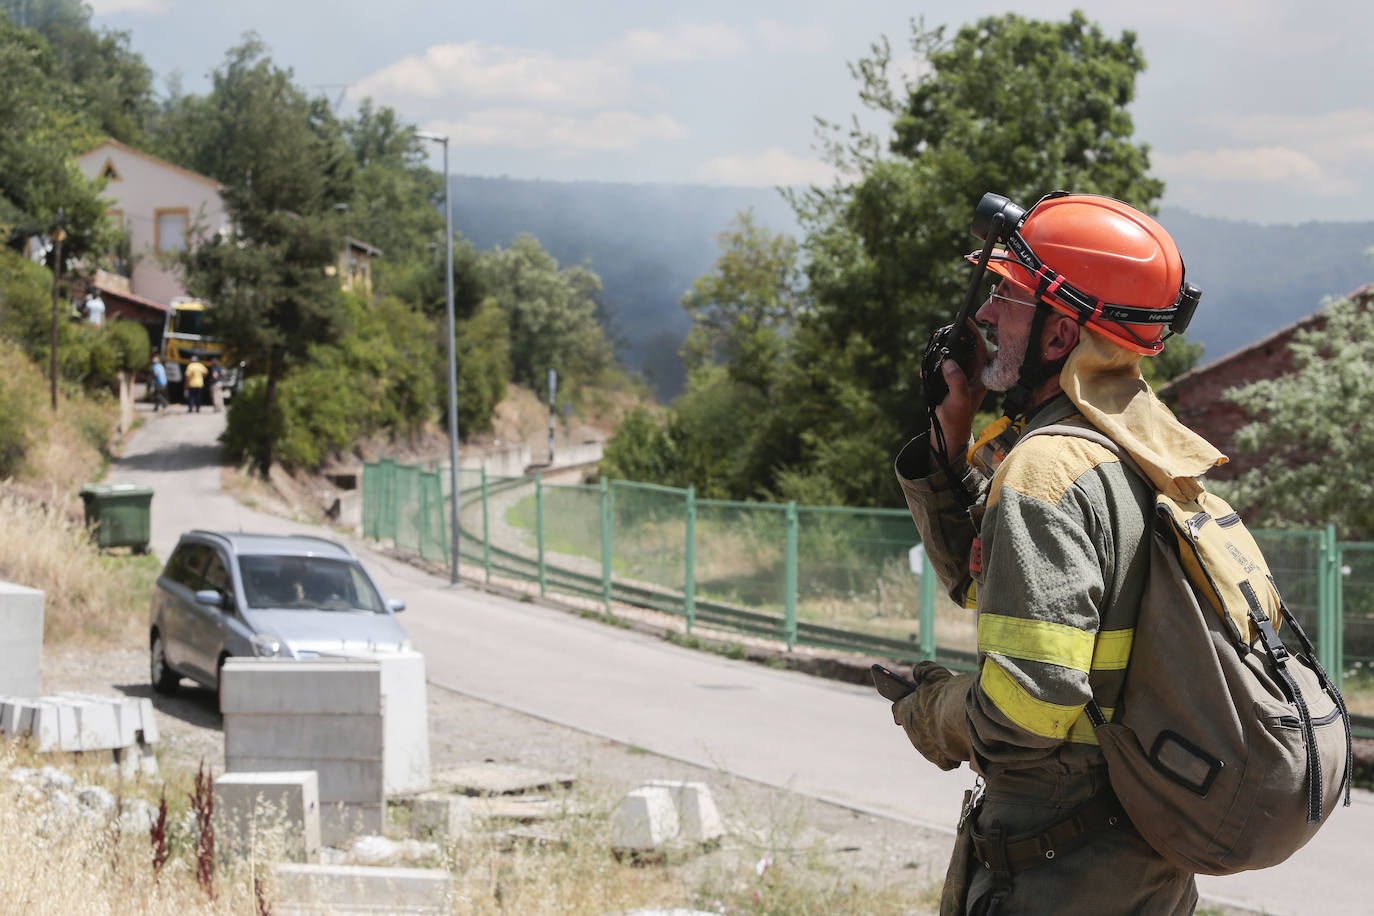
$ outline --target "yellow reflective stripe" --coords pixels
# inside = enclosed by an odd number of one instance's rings
[[[1133,628],[1109,631],[1099,631],[1092,659],[1092,669],[1097,670],[1124,670],[1128,665],[1134,634]]]
[[[1087,673],[1094,659],[1094,635],[1069,625],[1038,620],[983,613],[978,618],[978,648],[980,652],[995,653],[1014,658],[1051,664]]]
[[[1098,741],[1091,721],[1085,711],[1079,718],[1075,720],[1068,733],[1067,738],[1070,742],[1098,745]],[[1108,723],[1113,719],[1114,708],[1102,708],[1101,710]]]
[[[964,609],[977,610],[977,580],[971,580],[966,591],[964,605]]]
[[[1066,737],[1072,724],[1082,714],[1083,705],[1066,706],[1050,703],[1033,697],[992,658],[988,657],[984,661],[980,678],[980,686],[985,696],[1012,722],[1024,730],[1036,735],[1062,739]]]

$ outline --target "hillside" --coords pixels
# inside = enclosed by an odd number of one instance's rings
[[[776,190],[689,186],[540,181],[460,176],[453,178],[454,225],[479,249],[508,245],[520,232],[531,232],[563,265],[588,261],[605,283],[604,301],[612,312],[624,362],[649,378],[660,398],[667,399],[682,391],[683,370],[676,352],[690,324],[677,301],[695,279],[710,269],[718,253],[715,237],[740,210],[752,208],[760,221],[774,231],[799,232],[794,215]],[[1204,361],[1218,358],[1314,311],[1327,296],[1345,294],[1374,278],[1374,265],[1366,253],[1374,246],[1374,222],[1265,225],[1205,217],[1167,206],[1159,216],[1186,255],[1189,278],[1205,292],[1189,337],[1205,344]]]

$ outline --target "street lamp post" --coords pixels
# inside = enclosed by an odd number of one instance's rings
[[[454,300],[452,242],[452,217],[448,157],[449,137],[445,135],[416,130],[416,138],[442,143],[443,149],[444,199],[446,250],[446,299],[448,375],[448,415],[451,489],[450,514],[451,538],[450,581],[453,586],[459,583],[459,496],[458,439],[456,334]]]

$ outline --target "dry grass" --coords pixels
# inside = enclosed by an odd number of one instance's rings
[[[860,913],[876,916],[934,913],[939,886],[915,883],[908,874],[857,876],[812,826],[802,802],[778,810],[751,812],[718,847],[707,850],[678,850],[650,862],[619,858],[611,852],[611,814],[619,799],[604,791],[577,789],[567,795],[567,812],[542,825],[543,840],[513,837],[504,823],[482,825],[443,846],[438,860],[413,864],[447,869],[453,880],[449,913],[476,916],[488,914],[557,914],[595,916],[647,907],[693,907],[719,913],[762,915]],[[13,744],[0,747],[0,883],[4,911],[41,914],[190,913],[257,913],[256,880],[272,912],[279,908],[269,863],[283,844],[261,836],[255,861],[219,859],[213,874],[214,898],[207,896],[196,881],[196,826],[187,804],[191,775],[177,770],[163,773],[168,782],[144,779],[124,784],[98,765],[57,755],[39,756]],[[155,803],[164,791],[169,803],[167,861],[159,879],[154,877],[152,845],[146,832],[120,831],[113,823],[78,817],[54,819],[52,805],[8,778],[11,766],[60,765],[82,785],[101,785],[122,798],[127,809],[137,801]],[[216,826],[217,845],[225,840],[224,825]]]
[[[158,563],[152,556],[103,556],[79,521],[55,507],[34,503],[9,492],[0,492],[0,578],[45,591],[44,646],[100,644],[109,648],[141,646],[152,585],[158,573]]]

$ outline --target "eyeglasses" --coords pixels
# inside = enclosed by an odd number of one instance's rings
[[[999,294],[999,288],[994,288],[989,294],[988,298],[994,300],[999,300],[1030,308],[1037,308],[1037,303]]]

